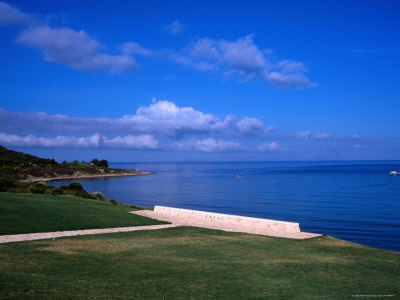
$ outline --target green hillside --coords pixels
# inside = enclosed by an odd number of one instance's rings
[[[15,181],[38,177],[48,178],[52,178],[64,176],[75,176],[116,174],[127,173],[139,173],[135,170],[117,169],[109,168],[107,160],[102,160],[94,159],[89,162],[80,162],[76,160],[72,162],[65,161],[61,163],[57,163],[54,159],[46,159],[16,151],[10,150],[0,146],[0,178]]]

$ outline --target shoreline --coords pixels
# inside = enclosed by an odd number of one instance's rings
[[[138,171],[138,172],[134,173],[130,173],[110,174],[104,174],[88,175],[68,176],[55,177],[43,178],[38,177],[25,179],[24,182],[32,183],[41,181],[45,182],[49,182],[61,180],[81,179],[92,178],[102,178],[115,177],[130,176],[151,175],[155,173]]]

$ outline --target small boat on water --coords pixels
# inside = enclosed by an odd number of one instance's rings
[[[400,175],[400,172],[395,171],[397,170],[393,170],[388,173],[390,175]]]
[[[242,177],[237,174],[236,177],[236,179],[240,179]]]

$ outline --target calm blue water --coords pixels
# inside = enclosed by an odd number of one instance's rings
[[[388,176],[388,171],[392,169],[400,170],[400,161],[384,162],[362,162],[223,162],[201,163],[113,163],[110,167],[127,168],[136,168],[140,170],[156,172],[158,174],[147,176],[125,177],[103,179],[79,180],[88,192],[100,191],[109,198],[125,203],[135,204],[148,207],[156,205],[161,205],[282,220],[299,222],[302,230],[320,233],[379,248],[400,251],[400,176]],[[66,184],[60,181],[52,183],[55,185]],[[243,177],[235,179],[236,173]]]

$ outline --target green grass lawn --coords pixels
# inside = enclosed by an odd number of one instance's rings
[[[96,235],[17,243],[0,244],[0,299],[142,299],[185,299],[189,298],[264,299],[353,299],[360,295],[374,296],[381,298],[400,299],[400,253],[371,248],[328,237],[322,237],[306,240],[294,240],[189,227],[179,227],[160,230]],[[160,222],[127,213],[133,209],[127,206],[69,196],[60,196],[0,193],[0,234],[4,234],[156,224]]]
[[[400,295],[400,253],[375,249],[327,237],[323,237],[306,240],[294,240],[187,227],[179,227],[161,230],[86,236],[40,241],[6,244],[0,245],[0,298],[79,299],[161,299],[214,298],[237,299],[354,299],[354,295],[395,295],[391,299],[398,299]]]
[[[129,226],[161,224],[165,223],[128,213],[134,209],[126,205],[114,205],[109,202],[81,198],[63,195],[55,196],[40,194],[32,194],[0,193],[0,235],[10,234],[59,231],[66,230],[86,229]]]

